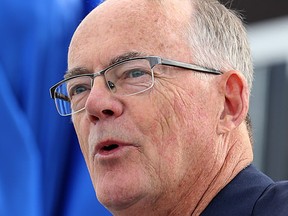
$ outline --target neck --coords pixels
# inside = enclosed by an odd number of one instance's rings
[[[241,132],[244,126],[243,125],[239,127],[239,131],[222,135],[218,144],[218,153],[215,161],[211,165],[209,170],[203,170],[198,179],[193,182],[189,181],[189,173],[187,179],[183,180],[183,184],[178,186],[174,191],[170,191],[159,199],[144,199],[126,209],[119,212],[113,212],[115,216],[130,215],[140,215],[175,216],[196,216],[200,215],[212,200],[234,177],[251,163],[253,158],[252,149],[248,134],[247,132]]]
[[[223,144],[218,146],[222,148],[218,150],[221,152],[223,149],[226,153],[225,157],[221,160],[222,162],[218,164],[218,169],[217,169],[216,164],[214,168],[219,171],[214,173],[214,177],[208,186],[200,201],[190,215],[196,216],[201,214],[201,213],[208,205],[217,194],[238,174],[250,164],[251,164],[253,159],[253,155],[252,148],[249,135],[246,128],[244,123],[239,126],[237,130],[227,135],[223,135],[222,142]]]

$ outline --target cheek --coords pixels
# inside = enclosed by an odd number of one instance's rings
[[[152,99],[152,103],[151,108],[152,106],[151,114],[154,115],[154,121],[152,124],[155,129],[157,126],[162,130],[159,130],[161,136],[165,138],[166,137],[178,137],[186,131],[190,129],[192,130],[197,119],[196,117],[199,116],[200,109],[196,106],[198,104],[193,97],[189,96],[186,92],[172,89],[168,90],[166,88],[166,92],[162,92],[158,91],[157,94],[157,99]]]
[[[185,89],[180,88],[168,89],[164,91],[157,90],[157,99],[151,99],[152,102],[149,108],[149,116],[154,118],[151,121],[151,129],[150,133],[152,133],[156,143],[161,143],[158,149],[167,159],[176,164],[188,164],[184,161],[190,161],[190,163],[196,165],[204,151],[210,146],[212,145],[215,134],[216,122],[215,114],[212,109],[208,108],[211,104],[211,98],[208,98],[203,95],[208,93],[203,89],[198,88],[197,92],[189,91],[189,88]]]
[[[158,158],[162,159],[157,162],[163,164],[159,166],[166,170],[165,166],[171,166],[167,168],[172,170],[172,166],[177,166],[182,163],[181,160],[184,154],[195,134],[196,135],[195,125],[196,125],[194,116],[195,116],[197,112],[191,102],[187,103],[192,99],[183,101],[183,95],[179,96],[179,92],[171,90],[163,92],[156,89],[155,94],[151,93],[149,99],[142,99],[142,103],[138,101],[133,106],[133,112],[131,111],[132,118],[134,122],[133,125],[136,125],[138,129],[144,136],[148,143],[151,143],[151,149],[157,152]],[[143,101],[149,101],[143,106]],[[136,111],[138,107],[141,110]],[[150,153],[146,155],[152,155],[151,151]],[[154,157],[152,160],[156,160]]]
[[[146,137],[153,143],[159,143],[160,145],[168,140],[172,141],[172,138],[175,131],[181,123],[179,120],[177,112],[175,109],[175,105],[173,101],[171,93],[167,93],[163,94],[162,92],[157,92],[155,93],[151,93],[148,98],[144,97],[138,101],[139,100],[135,100],[130,113],[129,114],[133,120],[139,131]]]

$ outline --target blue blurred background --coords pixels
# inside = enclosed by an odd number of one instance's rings
[[[63,77],[66,66],[68,45],[72,35],[77,26],[86,14],[98,4],[100,0],[0,0],[0,216],[70,216],[89,215],[105,216],[111,214],[99,204],[96,198],[88,172],[81,153],[73,127],[69,118],[64,118],[58,115],[54,103],[49,97],[48,89]],[[287,2],[276,0],[247,1],[243,0],[227,1],[222,0],[233,8],[247,12],[248,30],[255,63],[255,78],[250,111],[253,124],[255,141],[254,145],[256,166],[276,180],[288,178],[288,46],[288,10],[282,10],[287,6]],[[261,10],[258,9],[261,4]]]
[[[0,216],[54,216],[58,215],[79,216],[111,215],[97,202],[88,172],[79,148],[70,119],[61,117],[57,113],[53,102],[49,97],[48,88],[61,79],[66,69],[66,63],[67,51],[70,39],[75,29],[84,16],[94,7],[98,4],[98,1],[68,0],[0,0],[0,7],[0,134]]]

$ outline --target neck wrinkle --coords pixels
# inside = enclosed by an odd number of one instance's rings
[[[217,194],[238,175],[245,168],[252,163],[253,159],[253,155],[251,143],[247,133],[237,133],[236,131],[237,135],[235,136],[230,134],[229,136],[223,139],[229,147],[227,153],[223,162],[219,170],[216,174],[204,193],[196,207],[192,212],[190,216],[197,216],[201,214]]]

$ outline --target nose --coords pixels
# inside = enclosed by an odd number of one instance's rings
[[[108,88],[103,77],[97,77],[94,79],[94,83],[86,102],[86,106],[85,107],[88,118],[91,122],[95,123],[99,121],[104,120],[108,118],[116,118],[120,116],[123,112],[123,105],[121,102]]]

